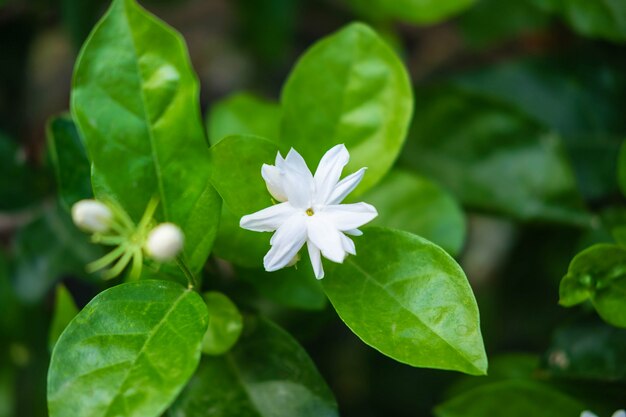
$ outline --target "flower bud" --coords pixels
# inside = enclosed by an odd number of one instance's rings
[[[73,221],[78,227],[87,232],[98,233],[106,232],[109,228],[113,217],[111,210],[104,204],[98,201],[91,199],[87,200],[82,200],[74,204],[71,211]]]
[[[176,225],[172,223],[162,223],[155,227],[148,236],[145,248],[148,255],[159,262],[166,262],[172,260],[179,254],[183,247],[184,241],[184,236],[180,228]]]

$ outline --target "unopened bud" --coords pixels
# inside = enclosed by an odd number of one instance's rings
[[[149,256],[159,262],[166,262],[172,260],[179,254],[183,247],[184,241],[184,235],[179,227],[172,223],[162,223],[153,229],[148,236],[146,244],[146,251]]]
[[[78,227],[87,232],[98,233],[106,232],[109,228],[113,217],[111,210],[104,204],[95,200],[90,199],[88,200],[82,200],[76,203],[72,207],[72,217],[73,221]]]

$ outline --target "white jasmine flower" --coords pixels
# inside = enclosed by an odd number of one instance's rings
[[[347,195],[355,189],[362,179],[366,169],[365,167],[339,181],[343,169],[349,160],[349,153],[342,143],[330,149],[322,158],[314,175],[310,171],[301,155],[292,148],[284,159],[278,152],[274,166],[264,164],[261,171],[269,192],[280,203],[241,218],[240,225],[244,229],[260,232],[275,232],[270,241],[271,248],[264,258],[264,266],[267,271],[275,271],[289,265],[306,242],[316,278],[320,279],[324,277],[321,255],[335,263],[342,263],[348,254],[356,255],[354,242],[345,234],[362,235],[358,228],[369,222],[377,216],[377,210],[367,203],[340,204]]]
[[[74,204],[71,209],[73,222],[80,228],[88,232],[97,233],[105,233],[109,228],[113,218],[113,214],[109,208],[104,204],[98,201],[91,199],[82,200]]]
[[[179,254],[183,247],[184,241],[184,237],[183,233],[179,227],[172,223],[162,223],[155,227],[148,236],[145,247],[148,255],[159,262],[166,262],[172,260]]]
[[[621,409],[616,411],[612,414],[612,417],[626,417],[626,410]],[[583,411],[580,416],[581,417],[598,417],[597,415],[589,411]]]

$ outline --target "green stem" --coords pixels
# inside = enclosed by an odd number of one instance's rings
[[[124,254],[127,248],[125,244],[122,244],[107,254],[100,258],[88,264],[86,268],[88,273],[92,273],[105,267],[111,263]]]
[[[197,287],[197,284],[196,279],[194,275],[189,269],[184,261],[181,256],[177,256],[176,259],[177,266],[180,268],[185,275],[188,281],[188,287],[189,289],[193,289]]]

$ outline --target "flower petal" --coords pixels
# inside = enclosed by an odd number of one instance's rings
[[[276,166],[265,164],[263,164],[261,172],[262,176],[266,183],[267,188],[270,193],[277,201],[282,202],[287,201],[287,197],[283,185],[283,176],[280,169]]]
[[[586,411],[586,410],[581,413],[580,417],[598,417],[597,415],[589,411]]]
[[[346,166],[349,160],[349,154],[344,144],[340,144],[335,146],[325,153],[320,162],[315,173],[314,178],[316,192],[315,203],[320,204],[326,204],[333,191],[338,182],[344,167]]]
[[[372,205],[361,202],[362,203],[334,205],[326,206],[321,214],[331,222],[339,231],[349,231],[360,227],[374,219],[378,215],[377,211]]]
[[[288,203],[286,202],[271,206],[252,214],[243,216],[240,221],[240,227],[249,230],[259,232],[271,232],[276,230],[294,214],[296,210]]]
[[[327,204],[332,205],[341,203],[358,185],[361,181],[367,169],[365,167],[352,174],[347,176],[338,183],[336,185],[333,191],[327,200]]]
[[[344,231],[345,234],[353,236],[362,236],[363,234],[363,232],[361,230],[357,229],[352,229]]]
[[[309,240],[307,243],[307,247],[309,255],[316,279],[322,279],[324,276],[324,272],[321,257],[321,252],[319,248],[318,248]]]
[[[266,271],[271,272],[282,268],[288,265],[293,259],[304,244],[306,240],[307,231],[306,224],[303,217],[298,215],[293,215],[286,222],[279,227],[272,238],[273,244],[271,248],[264,258],[264,266]]]
[[[356,255],[356,251],[354,242],[348,237],[343,233],[340,233],[341,238],[343,247],[347,254]]]
[[[305,210],[311,207],[314,186],[313,177],[304,160],[300,154],[292,148],[282,164],[283,175],[283,187],[288,200],[294,207]]]
[[[332,261],[338,263],[342,263],[345,258],[346,254],[342,244],[341,234],[334,225],[323,216],[315,215],[307,218],[307,226],[308,236],[312,243],[321,250],[323,256]]]
[[[621,409],[616,411],[615,411],[612,417],[626,417],[626,410]]]

